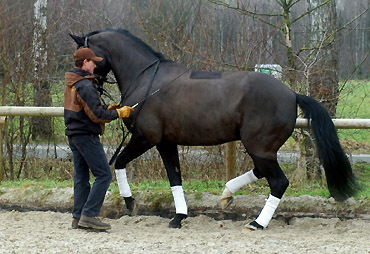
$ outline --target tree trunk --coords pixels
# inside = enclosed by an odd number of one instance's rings
[[[34,7],[34,30],[33,49],[35,73],[34,78],[34,106],[51,106],[52,104],[50,89],[50,85],[47,76],[47,48],[45,34],[46,36],[47,24],[47,0],[36,0]],[[33,139],[47,139],[52,136],[51,119],[50,117],[34,117],[31,122],[32,124],[32,135]]]
[[[332,33],[336,30],[337,22],[336,9],[335,0],[332,0],[309,14],[309,28],[310,48],[312,48],[305,73],[306,81],[306,89],[307,95],[316,99],[322,103],[327,109],[332,117],[335,117],[339,94],[338,77],[338,58],[336,46],[335,33]],[[312,134],[310,131],[301,131],[300,144],[301,152],[305,159],[306,175],[307,179],[318,180],[322,180],[323,174],[322,174]],[[307,0],[309,10],[315,8],[322,3],[322,0]]]
[[[334,32],[337,27],[337,23],[336,4],[335,0],[331,0],[326,4],[309,14],[310,28],[310,41],[312,50],[311,53],[312,69],[310,70],[310,75],[307,76],[309,96],[313,97],[321,102],[327,109],[332,117],[335,117],[339,94],[338,77],[338,57],[336,36]],[[308,2],[309,9],[316,8],[323,0],[307,0]]]
[[[295,60],[293,52],[292,42],[291,27],[291,22],[290,18],[291,6],[290,6],[286,4],[282,6],[283,14],[283,32],[285,40],[286,53],[287,57],[288,65],[287,71],[289,84],[294,91],[296,91],[297,87],[296,73],[297,69],[295,64]]]

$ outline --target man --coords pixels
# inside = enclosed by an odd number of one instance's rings
[[[73,155],[74,171],[74,203],[72,225],[74,229],[79,227],[90,228],[100,230],[106,230],[112,227],[108,224],[103,222],[97,218],[99,214],[108,188],[112,179],[112,175],[99,136],[104,133],[104,124],[118,118],[129,117],[130,113],[134,109],[128,106],[120,107],[116,104],[108,107],[102,106],[99,93],[94,84],[94,75],[95,63],[104,60],[100,57],[97,57],[91,49],[87,48],[80,48],[74,53],[75,67],[73,70],[65,74],[65,95],[64,114],[66,129],[65,133],[68,137],[68,141]],[[91,188],[89,181],[89,171],[90,169],[96,180]]]

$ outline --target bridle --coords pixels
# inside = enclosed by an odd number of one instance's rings
[[[128,93],[129,91],[134,85],[141,76],[149,69],[153,66],[155,66],[155,68],[152,76],[150,80],[149,84],[144,100],[140,101],[140,103],[136,103],[136,104],[132,106],[136,107],[138,104],[142,104],[142,105],[139,110],[140,111],[143,105],[142,103],[145,102],[148,96],[156,75],[161,61],[158,57],[156,59],[144,68],[129,85],[126,89],[125,92],[121,93],[121,100],[119,104],[124,107],[124,102],[127,98]],[[112,96],[104,89],[104,83],[112,84],[116,84],[118,82],[116,81],[108,81],[107,74],[106,75],[102,75],[94,74],[95,78],[97,81],[97,88],[101,95],[105,94],[109,99],[113,100]],[[99,31],[95,31],[95,32],[89,34],[85,36],[84,44],[84,48],[89,48],[88,40],[89,36],[99,33]]]

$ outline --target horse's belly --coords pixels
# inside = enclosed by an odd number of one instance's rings
[[[220,124],[220,123],[212,125],[205,125],[194,123],[193,125],[185,127],[176,128],[172,128],[165,130],[164,138],[172,143],[175,143],[181,145],[197,146],[200,145],[216,145],[220,144],[234,140],[240,139],[235,124],[227,126]]]

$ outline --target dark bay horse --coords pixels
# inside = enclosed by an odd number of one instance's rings
[[[222,195],[221,203],[225,206],[232,201],[232,194],[242,186],[264,177],[267,179],[271,192],[259,216],[245,227],[252,229],[263,229],[268,225],[289,183],[277,161],[277,152],[291,135],[295,126],[298,104],[310,121],[315,136],[321,161],[325,170],[328,187],[331,194],[336,200],[343,201],[357,192],[357,185],[349,162],[339,142],[336,130],[326,109],[314,99],[294,92],[278,80],[266,74],[251,72],[224,72],[210,73],[191,70],[180,64],[165,59],[161,53],[156,52],[145,43],[126,30],[118,29],[108,29],[92,32],[82,37],[71,35],[79,47],[90,47],[96,55],[105,58],[98,65],[95,72],[104,77],[112,69],[122,95],[121,105],[134,105],[141,102],[132,114],[124,122],[132,134],[130,141],[117,158],[115,165],[116,172],[122,173],[128,163],[154,146],[158,149],[166,169],[175,201],[176,213],[175,217],[170,223],[169,227],[181,227],[181,220],[187,217],[187,208],[183,191],[177,145],[196,146],[216,145],[240,139],[246,150],[253,160],[255,168],[228,182]],[[133,201],[124,170],[119,184],[121,195],[125,198],[126,204]],[[157,89],[162,89],[153,96],[146,97]]]

